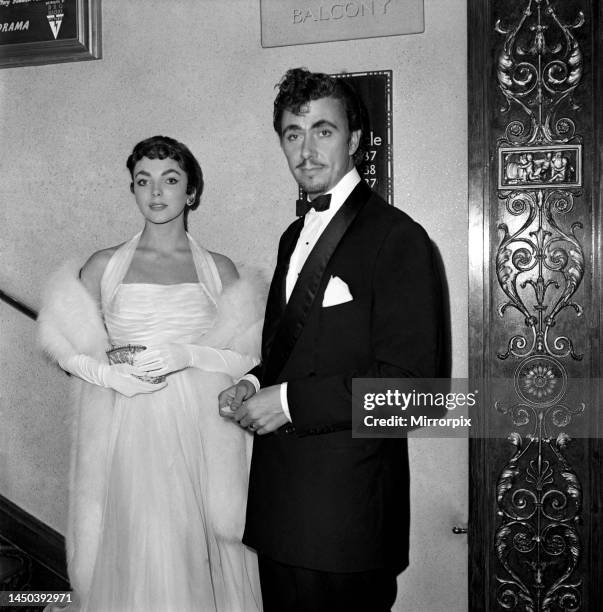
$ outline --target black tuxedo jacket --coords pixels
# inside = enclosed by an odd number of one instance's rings
[[[304,222],[301,217],[283,233],[268,300],[263,333],[261,365],[253,370],[263,387],[288,381],[288,401],[293,422],[270,435],[255,436],[251,467],[244,543],[280,563],[332,572],[352,572],[388,567],[401,571],[408,563],[409,501],[409,475],[406,439],[353,439],[351,433],[351,386],[353,377],[436,377],[440,363],[442,319],[441,286],[431,243],[425,231],[406,214],[384,202],[361,181],[326,228],[304,265],[287,305],[285,301],[285,282],[289,260]],[[324,291],[332,275],[348,284],[353,300],[330,308],[322,306]]]

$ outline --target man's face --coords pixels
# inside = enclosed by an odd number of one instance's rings
[[[291,171],[298,183],[311,199],[332,189],[346,173],[354,167],[353,155],[358,147],[360,136],[360,130],[350,132],[344,108],[340,100],[330,97],[311,101],[303,105],[298,115],[285,109],[281,119],[281,145]]]

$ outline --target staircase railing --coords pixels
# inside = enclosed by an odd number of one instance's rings
[[[38,313],[33,309],[14,297],[1,290],[0,291],[0,300],[8,304],[17,310],[33,320],[37,320]]]

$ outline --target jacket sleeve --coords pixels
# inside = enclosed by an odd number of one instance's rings
[[[357,377],[376,378],[435,378],[438,374],[442,345],[442,287],[431,241],[422,228],[416,223],[395,224],[382,242],[377,256],[373,275],[371,324],[371,364],[362,370],[288,381],[288,401],[294,426],[298,435],[324,433],[338,429],[351,428],[352,414],[352,379]]]

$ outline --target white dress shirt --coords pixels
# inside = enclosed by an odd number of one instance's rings
[[[314,209],[310,209],[305,215],[304,224],[293,252],[290,259],[286,282],[286,301],[288,302],[299,275],[308,257],[325,229],[354,189],[361,180],[356,168],[352,168],[331,190],[325,192],[331,194],[330,206],[327,210],[318,212]],[[292,421],[287,399],[287,382],[283,382],[280,389],[281,406],[288,420]],[[254,375],[247,375],[242,378],[248,380],[259,390],[259,381]]]

